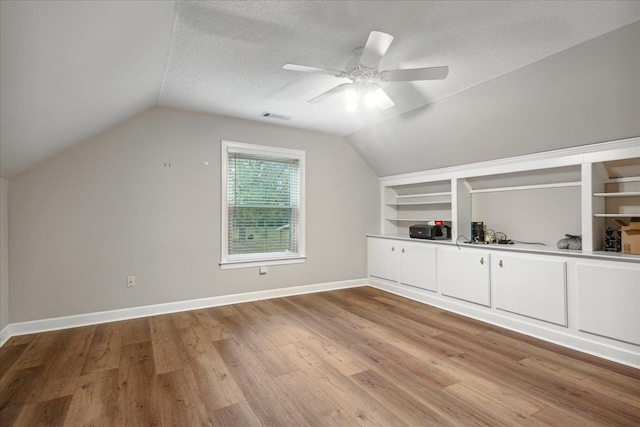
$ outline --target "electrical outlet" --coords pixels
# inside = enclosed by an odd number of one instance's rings
[[[128,276],[127,281],[127,287],[135,287],[135,276]]]

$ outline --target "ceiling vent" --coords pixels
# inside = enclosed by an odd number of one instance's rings
[[[272,119],[286,120],[290,120],[292,118],[291,116],[287,116],[271,113],[267,112],[263,112],[260,116],[260,117]]]

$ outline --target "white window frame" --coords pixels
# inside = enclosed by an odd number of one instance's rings
[[[274,265],[302,263],[306,261],[305,248],[305,151],[299,150],[221,140],[221,256],[220,265],[221,269],[228,269],[245,268]],[[297,237],[298,249],[297,253],[286,256],[281,253],[271,256],[267,254],[248,254],[229,256],[228,249],[229,230],[228,221],[228,165],[229,153],[241,153],[259,156],[293,159],[297,159],[299,163],[300,179],[300,194],[299,223],[297,229]]]

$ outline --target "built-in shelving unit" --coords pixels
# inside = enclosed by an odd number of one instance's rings
[[[591,165],[592,191],[591,196],[591,214],[593,218],[593,228],[595,236],[602,236],[606,227],[619,228],[616,220],[628,223],[631,218],[640,216],[640,156],[636,155],[625,158],[610,159],[600,162],[596,162]],[[603,239],[594,239],[593,250],[598,251],[603,249]]]
[[[636,302],[640,293],[640,255],[604,251],[605,229],[609,226],[620,227],[614,221],[628,222],[633,217],[640,217],[640,137],[493,161],[380,178],[382,200],[381,235],[368,235],[368,269],[371,280],[378,287],[435,306],[617,361],[640,368],[640,316]],[[418,240],[409,238],[409,225],[430,219],[449,219],[454,240]],[[483,221],[487,228],[505,233],[515,244],[469,244],[470,221]],[[555,243],[566,234],[582,235],[582,250],[559,249]],[[456,240],[461,235],[468,238]]]
[[[470,237],[470,221],[483,221],[488,229],[504,232],[510,239],[524,242],[543,243],[550,253],[557,253],[556,242],[567,234],[582,235],[583,254],[603,251],[604,232],[607,226],[615,226],[614,219],[626,220],[640,215],[640,138],[627,139],[511,158],[381,178],[382,211],[381,222],[381,235],[408,238],[410,225],[437,219],[444,220],[452,229],[452,235]]]
[[[451,200],[450,181],[434,181],[436,182],[417,183],[383,187],[384,212],[383,223],[383,228],[392,234],[407,235],[410,226],[414,224],[426,223],[433,220],[441,220],[450,224],[452,220],[451,215]]]

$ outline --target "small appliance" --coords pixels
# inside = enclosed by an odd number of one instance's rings
[[[418,224],[410,226],[410,237],[413,238],[425,239],[434,240],[447,240],[451,238],[450,226],[444,225],[436,225]]]

